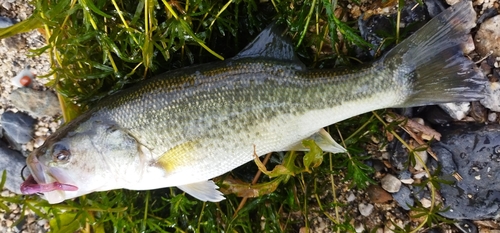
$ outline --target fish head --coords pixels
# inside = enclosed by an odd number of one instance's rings
[[[27,159],[27,165],[32,174],[21,186],[21,192],[27,194],[42,193],[44,198],[51,204],[57,203],[93,192],[119,188],[120,172],[124,169],[132,169],[128,165],[137,159],[137,141],[126,132],[112,124],[108,124],[101,121],[89,120],[76,126],[70,123],[48,137],[44,144],[32,152]]]

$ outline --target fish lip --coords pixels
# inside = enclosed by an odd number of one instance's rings
[[[69,184],[61,183],[45,172],[42,165],[35,156],[30,156],[27,161],[28,161],[28,167],[31,173],[27,179],[21,184],[20,190],[22,194],[26,194],[45,193],[55,191],[77,191],[79,187]],[[53,182],[49,182],[49,180],[56,180]]]

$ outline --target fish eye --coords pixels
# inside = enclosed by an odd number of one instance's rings
[[[52,157],[53,155],[53,160],[59,162],[64,162],[68,161],[71,155],[71,154],[70,150],[66,148],[67,147],[61,144],[55,144],[53,148]]]

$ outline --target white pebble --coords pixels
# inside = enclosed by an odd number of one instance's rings
[[[420,159],[416,158],[415,157],[416,163],[414,169],[417,171],[421,171],[426,163],[428,158],[428,154],[427,151],[423,150],[424,151],[417,151],[416,150],[415,155],[420,157]]]
[[[488,114],[488,121],[493,122],[495,122],[497,118],[497,113],[495,112],[491,112],[493,113]]]
[[[36,137],[34,144],[34,148],[38,148],[43,145],[44,141],[45,143],[45,138],[43,137],[38,137],[37,139]]]
[[[370,215],[373,211],[374,207],[372,204],[364,204],[362,203],[358,205],[358,209],[361,215],[362,215],[366,217]]]
[[[48,222],[48,220],[44,219],[40,219],[37,221],[37,225],[40,226],[45,226]]]
[[[347,202],[351,202],[355,200],[356,198],[356,196],[352,193],[351,192],[347,198]]]
[[[390,174],[388,174],[382,178],[381,181],[382,188],[391,193],[395,193],[399,191],[401,187],[401,183],[402,184],[400,180],[394,176]]]
[[[430,207],[432,203],[429,199],[425,198],[422,198],[420,201],[422,205],[424,208],[428,208]]]

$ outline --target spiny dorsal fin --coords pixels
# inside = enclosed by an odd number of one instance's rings
[[[297,65],[301,69],[305,69],[305,67],[295,54],[293,46],[289,38],[284,36],[284,27],[280,26],[275,21],[268,26],[250,43],[239,53],[235,57],[231,58],[234,60],[246,58],[262,58],[273,59],[283,61],[289,61]]]

